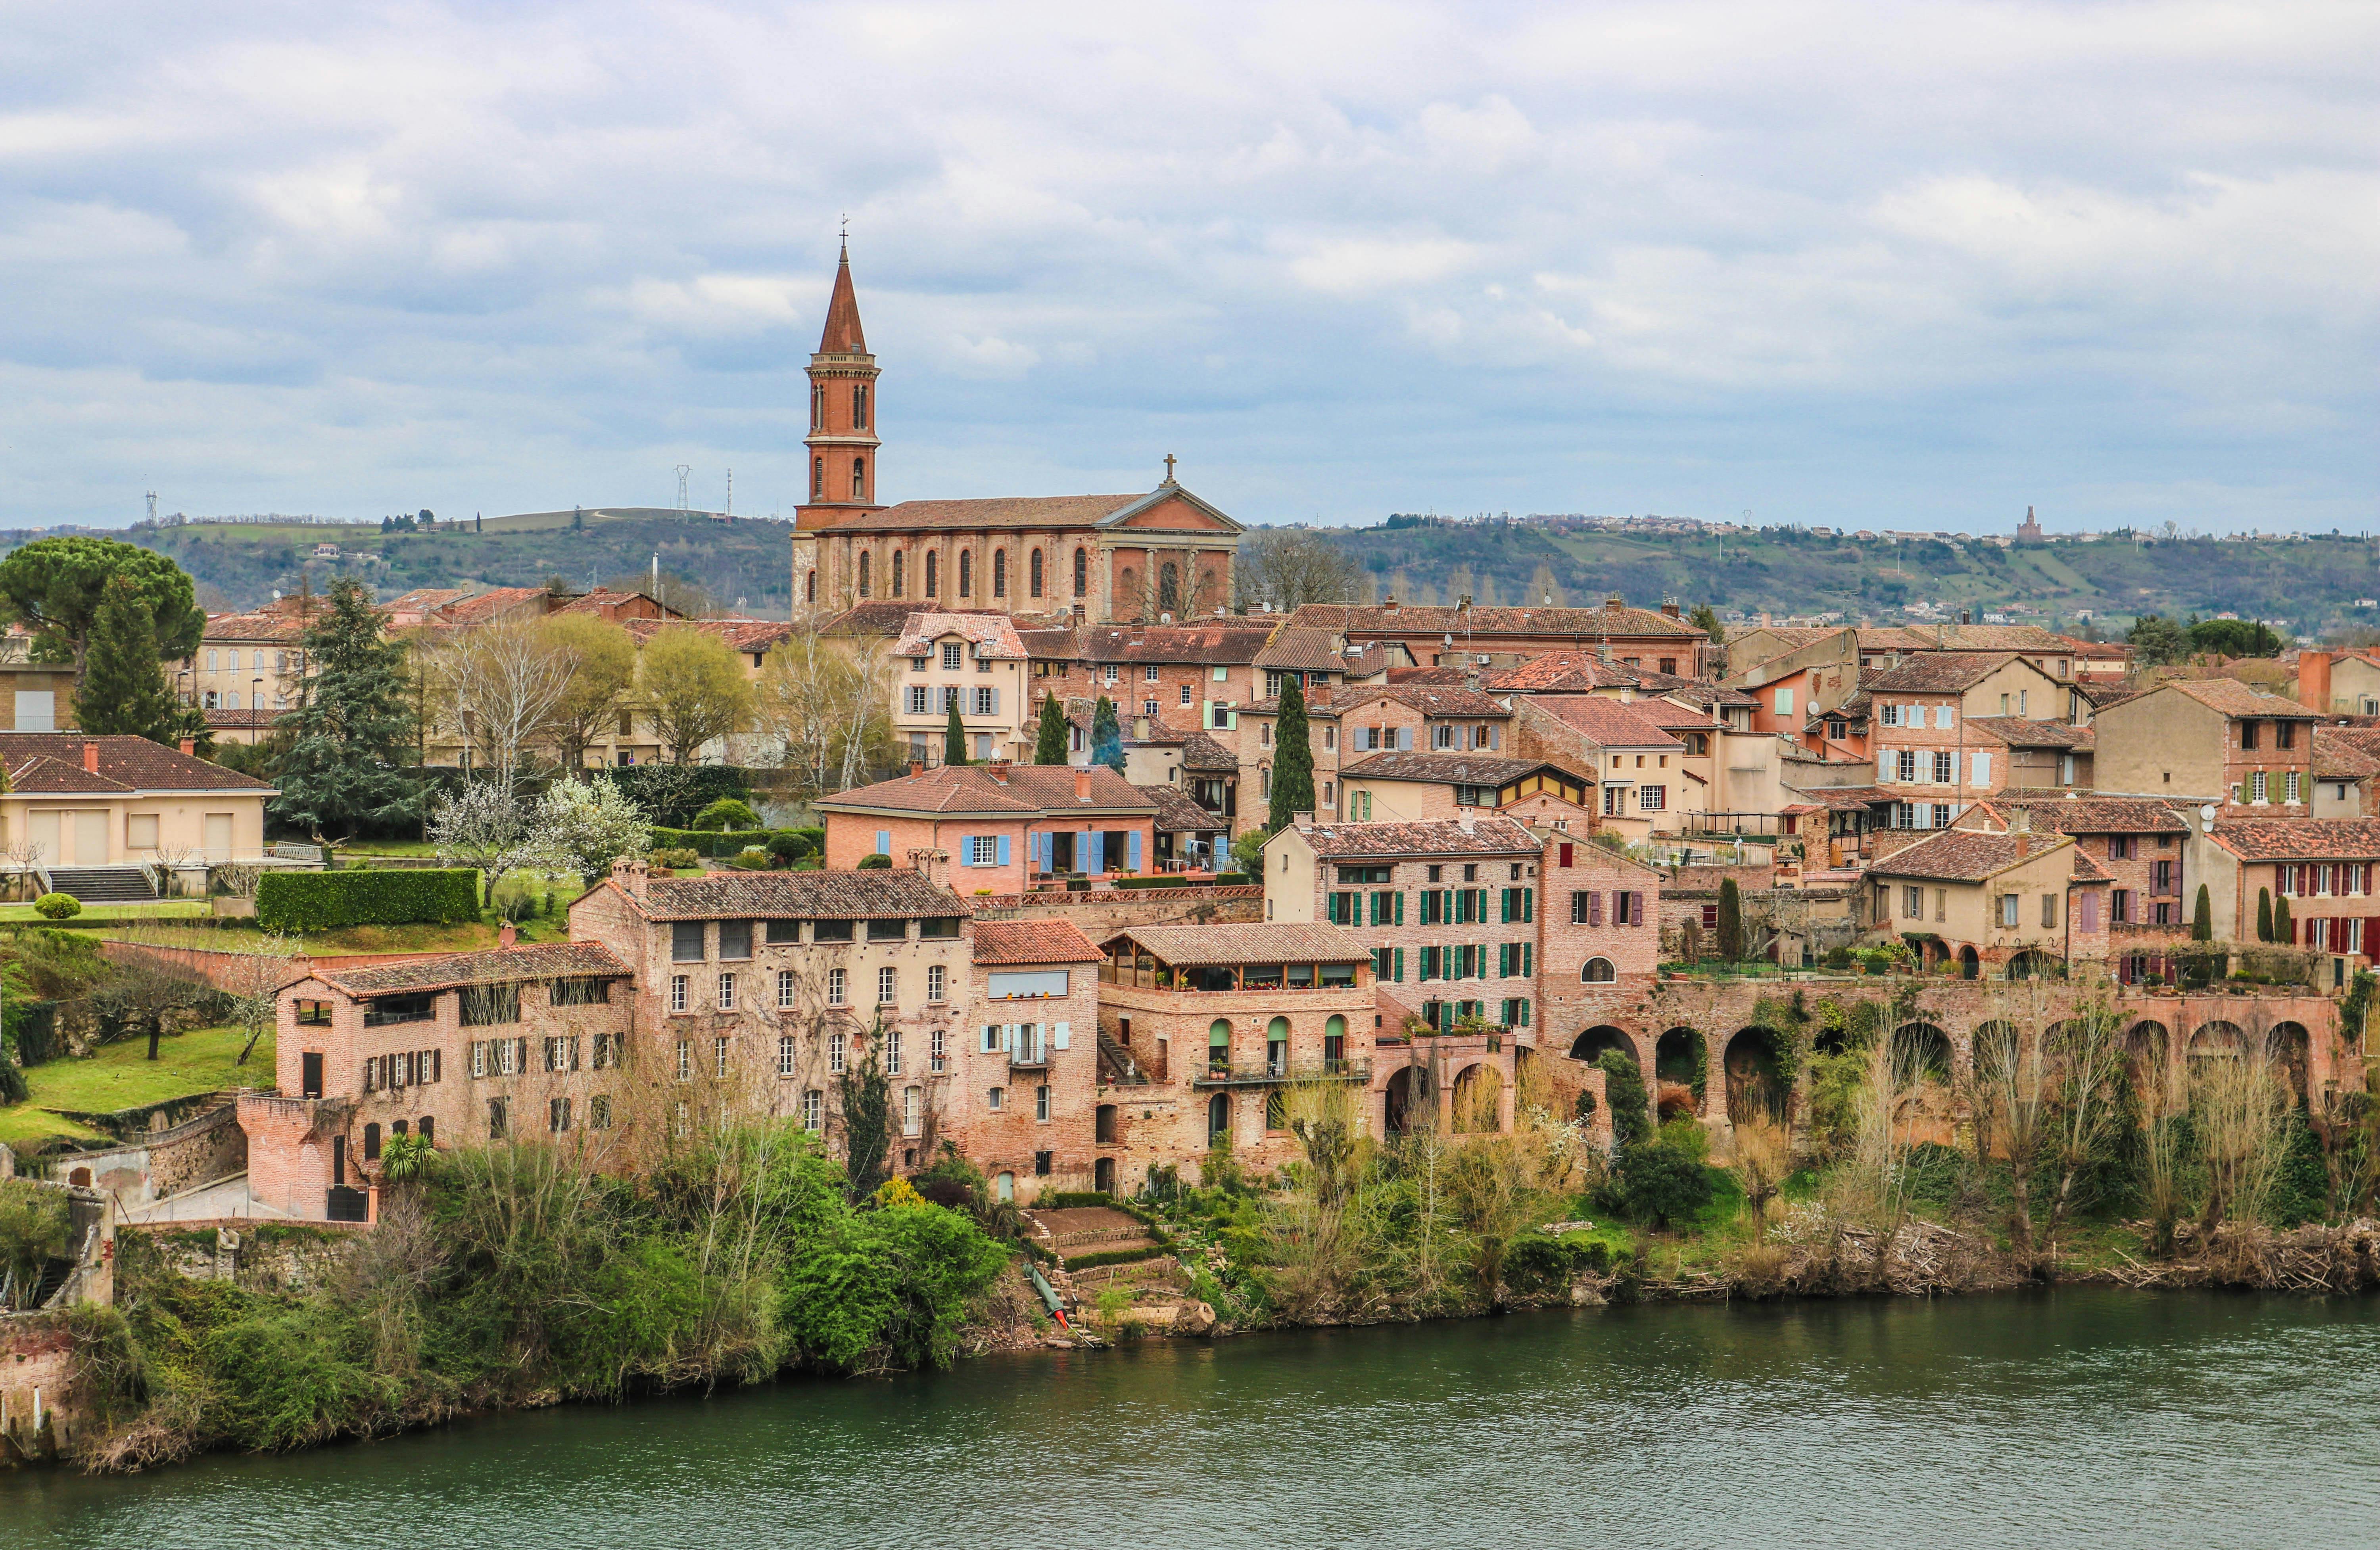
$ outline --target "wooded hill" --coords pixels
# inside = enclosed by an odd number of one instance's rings
[[[384,599],[418,587],[536,586],[556,575],[577,587],[649,570],[657,551],[663,573],[697,583],[720,605],[757,615],[784,617],[790,607],[790,522],[738,516],[732,520],[671,509],[620,507],[541,513],[438,521],[428,530],[383,532],[379,525],[191,523],[176,526],[139,524],[122,535],[127,540],[169,555],[201,584],[222,594],[212,606],[246,609],[266,601],[273,590],[296,591],[304,574],[321,592],[337,574],[353,573]],[[337,546],[336,559],[313,557],[317,544]],[[35,535],[11,534],[9,548]]]
[[[1450,602],[1467,591],[1479,604],[1537,604],[1550,587],[1557,603],[1590,605],[1614,590],[1639,606],[1665,598],[1781,615],[1841,611],[1851,619],[1898,620],[1901,605],[1923,599],[1949,610],[2012,610],[2015,621],[2073,628],[2081,610],[2119,629],[2139,613],[2210,616],[2224,612],[2287,623],[2292,633],[2317,635],[2333,626],[2380,624],[2380,610],[2355,607],[2359,598],[2380,598],[2380,568],[2373,543],[2354,535],[2240,540],[2151,537],[1996,545],[1863,540],[1778,529],[1753,534],[1676,536],[1609,532],[1561,533],[1526,523],[1400,517],[1376,527],[1317,529],[1360,561],[1378,590],[1417,602]]]

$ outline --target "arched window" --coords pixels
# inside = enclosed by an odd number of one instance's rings
[[[380,1158],[382,1147],[382,1128],[375,1122],[367,1124],[364,1129],[364,1156],[367,1161]]]
[[[419,1119],[417,1129],[419,1140],[426,1145],[434,1144],[434,1116],[424,1116]]]
[[[1230,1106],[1228,1095],[1218,1093],[1211,1097],[1208,1104],[1208,1125],[1210,1144],[1228,1140],[1230,1130]]]
[[[1136,589],[1136,573],[1133,566],[1125,566],[1121,573],[1118,595],[1121,599],[1135,599]]]
[[[816,603],[817,572],[813,569],[806,573],[805,581],[805,603]]]
[[[855,502],[866,500],[865,469],[865,458],[855,458],[853,463],[851,497]]]
[[[965,598],[972,596],[972,575],[971,551],[963,550],[958,556],[957,583],[957,597]]]
[[[1227,1020],[1217,1020],[1210,1025],[1208,1063],[1211,1070],[1220,1071],[1227,1070],[1229,1065],[1230,1024]]]
[[[1038,599],[1043,595],[1043,554],[1038,548],[1030,551],[1028,561],[1028,596]]]
[[[1334,1015],[1326,1022],[1324,1043],[1324,1057],[1327,1068],[1334,1070],[1344,1060],[1346,1025],[1344,1017]]]
[[[1270,1020],[1267,1033],[1267,1061],[1269,1072],[1275,1075],[1281,1075],[1286,1069],[1290,1035],[1290,1024],[1286,1017],[1277,1016]]]
[[[1581,977],[1584,983],[1608,983],[1616,981],[1616,970],[1609,960],[1598,957],[1591,959],[1584,965]]]
[[[855,384],[853,388],[853,424],[855,429],[865,430],[868,425],[868,387],[864,384]]]
[[[925,575],[924,595],[929,598],[938,597],[938,555],[929,551],[925,560]]]
[[[1087,589],[1087,551],[1078,547],[1074,555],[1074,577],[1073,595],[1077,598],[1086,597]]]
[[[898,599],[904,595],[905,575],[905,553],[896,550],[892,556],[891,583],[888,596]]]
[[[995,598],[1006,597],[1005,550],[995,550],[992,558],[992,580],[991,596]]]
[[[857,567],[857,593],[860,598],[865,599],[870,597],[870,555],[863,551],[858,557]]]
[[[824,459],[820,456],[814,459],[812,497],[813,501],[824,501],[825,495]]]
[[[817,430],[822,427],[824,422],[824,412],[825,392],[822,384],[813,384],[811,391],[811,429]]]
[[[401,1137],[407,1134],[408,1125],[407,1120],[400,1119],[392,1122],[390,1129],[393,1135]]]
[[[1168,560],[1161,566],[1158,602],[1161,611],[1168,612],[1179,612],[1179,575],[1176,563]]]

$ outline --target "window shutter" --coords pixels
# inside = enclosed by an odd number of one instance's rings
[[[1500,924],[1512,924],[1513,914],[1513,890],[1510,889],[1500,890]]]
[[[996,686],[988,690],[990,697],[990,714],[999,715],[1000,691]]]
[[[1413,746],[1413,730],[1410,726],[1398,729],[1397,737],[1397,751],[1411,751]]]
[[[1405,925],[1404,891],[1399,890],[1394,894],[1393,923],[1398,926]]]
[[[1051,1024],[1051,1041],[1053,1048],[1062,1051],[1070,1048],[1070,1038],[1071,1025],[1069,1022],[1058,1022]]]
[[[876,854],[891,855],[891,831],[876,830]]]
[[[1087,871],[1095,873],[1104,871],[1104,833],[1099,831],[1086,831],[1084,854],[1087,859]]]
[[[1522,973],[1524,976],[1532,976],[1534,973],[1534,943],[1524,941],[1522,945]],[[1526,1019],[1525,1008],[1527,1003],[1524,1002],[1524,1021],[1525,1024]]]
[[[1500,728],[1491,724],[1489,728],[1489,746],[1491,750],[1500,749]]]
[[[1563,842],[1559,845],[1559,856],[1558,865],[1564,869],[1573,866],[1573,848],[1571,842]]]
[[[975,866],[973,844],[973,836],[963,834],[959,837],[958,856],[958,864],[963,866]]]
[[[1629,894],[1630,905],[1630,926],[1643,926],[1646,922],[1644,902],[1644,894],[1640,891],[1633,891]]]
[[[1587,906],[1587,925],[1599,927],[1604,924],[1604,898],[1600,890],[1586,893]]]
[[[987,1024],[981,1028],[981,1052],[991,1053],[998,1049],[998,1031],[995,1025]]]
[[[1404,980],[1404,950],[1398,948],[1393,951],[1393,982],[1402,984]]]
[[[1534,924],[1534,888],[1524,888],[1522,891],[1523,912],[1522,920],[1524,924]]]
[[[1142,866],[1142,834],[1138,829],[1128,831],[1127,853],[1127,865],[1130,869],[1136,871]]]
[[[1004,867],[1011,864],[1011,836],[1003,834],[996,837],[996,865]]]

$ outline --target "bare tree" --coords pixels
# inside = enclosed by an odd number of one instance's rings
[[[248,1032],[236,1064],[245,1066],[265,1029],[273,1024],[280,989],[301,975],[307,963],[298,938],[275,930],[266,930],[256,936],[225,934],[226,951],[234,955],[231,963],[217,975],[216,985],[233,999],[235,1018]]]
[[[1246,612],[1266,607],[1283,613],[1307,603],[1353,603],[1365,598],[1368,587],[1360,563],[1336,543],[1307,528],[1265,529],[1242,542],[1234,564],[1238,608]]]
[[[891,714],[897,685],[881,641],[871,637],[847,643],[831,642],[818,634],[816,615],[798,622],[794,635],[768,654],[754,691],[757,729],[781,743],[784,766],[798,772],[797,795],[805,798],[850,787],[893,757]]]
[[[115,961],[115,972],[94,990],[91,998],[97,1010],[128,1031],[147,1033],[147,1060],[158,1060],[164,1022],[176,1012],[197,1003],[208,987],[192,972],[166,956],[171,945],[153,931],[136,931],[123,938],[134,949]]]
[[[556,714],[573,687],[577,661],[536,618],[505,618],[459,631],[436,648],[431,681],[443,690],[438,714],[467,745],[478,751],[483,769],[508,791],[516,789],[534,747],[552,736]]]

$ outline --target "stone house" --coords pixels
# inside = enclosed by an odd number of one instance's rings
[[[931,1106],[936,1141],[950,1141],[988,1177],[997,1198],[1028,1204],[1043,1191],[1114,1190],[1122,1154],[1112,1144],[1102,1150],[1095,1138],[1114,1122],[1099,1123],[1094,1090],[1099,1084],[1098,966],[1102,951],[1069,922],[977,922],[972,934],[969,1005],[973,1032],[929,1077],[942,1093]]]
[[[1156,802],[1105,765],[1076,769],[997,763],[921,770],[820,799],[815,804],[826,823],[825,864],[832,869],[854,868],[869,854],[890,856],[897,868],[929,867],[964,893],[1016,893],[1036,878],[1139,872],[1154,865]]]
[[[2107,917],[2110,950],[2120,961],[2127,953],[2152,952],[2187,937],[2196,878],[2187,876],[2191,828],[2172,803],[2152,798],[2081,794],[2061,798],[2030,798],[2011,791],[1975,805],[1959,819],[1959,828],[2002,831],[2011,829],[2015,813],[2025,813],[2034,832],[2070,835],[2096,869],[2107,875]]]
[[[2100,790],[2216,804],[2230,817],[2305,816],[2312,801],[2314,712],[2283,697],[2260,693],[2232,679],[2175,680],[2099,708],[2093,718],[2097,742],[2095,771]]]
[[[1476,755],[1384,752],[1362,756],[1342,769],[1348,810],[1365,815],[1356,821],[1409,822],[1455,818],[1463,809],[1493,809],[1541,791],[1548,791],[1577,806],[1588,805],[1593,780],[1548,760]]]
[[[1099,974],[1100,1034],[1138,1072],[1162,1074],[1185,1100],[1165,1109],[1131,1096],[1119,1109],[1149,1108],[1142,1125],[1172,1124],[1172,1136],[1148,1136],[1142,1156],[1193,1160],[1214,1147],[1229,1148],[1243,1164],[1265,1170],[1304,1156],[1290,1128],[1286,1089],[1297,1083],[1346,1083],[1366,1093],[1372,1084],[1375,1009],[1371,951],[1354,932],[1318,924],[1135,926],[1109,938]],[[1384,1094],[1357,1104],[1359,1124],[1373,1134],[1382,1133]]]
[[[905,668],[896,680],[892,723],[895,736],[905,745],[910,761],[933,769],[943,763],[950,711],[955,705],[965,734],[967,757],[979,764],[996,759],[1030,760],[1035,752],[1039,706],[1026,681],[1027,651],[1010,619],[997,614],[919,612],[908,621],[892,653]]]
[[[1512,751],[1516,757],[1544,759],[1569,770],[1592,773],[1589,783],[1597,789],[1586,799],[1597,803],[1601,825],[1635,841],[1686,828],[1689,815],[1708,811],[1709,777],[1691,768],[1697,761],[1707,767],[1708,754],[1690,760],[1687,743],[1660,725],[1661,716],[1646,713],[1645,702],[1629,703],[1599,696],[1537,696],[1517,700]]]
[[[1533,1028],[1541,842],[1527,826],[1501,816],[1406,823],[1293,823],[1276,833],[1264,848],[1267,919],[1280,924],[1325,922],[1357,933],[1371,948],[1374,978],[1436,1029],[1467,1019],[1518,1031]]]
[[[598,1166],[623,1162],[644,1108],[640,1085],[650,1081],[650,1055],[637,1050],[638,1010],[631,964],[600,943],[575,941],[458,954],[373,969],[318,970],[281,990],[276,1010],[276,1095],[242,1094],[237,1120],[247,1136],[249,1197],[271,1212],[299,1219],[364,1220],[366,1198],[387,1138],[410,1133],[453,1145],[540,1133],[578,1144]]]
[[[1242,829],[1264,821],[1258,815],[1268,814],[1278,747],[1279,698],[1268,696],[1232,713],[1239,733],[1237,782],[1243,805],[1250,816]],[[1319,687],[1305,691],[1308,746],[1312,761],[1314,799],[1318,816],[1336,817],[1342,809],[1343,765],[1349,757],[1342,750],[1341,715],[1330,689]]]
[[[1870,866],[1867,929],[1876,940],[1900,937],[1919,950],[1928,971],[1953,963],[1964,977],[2022,976],[2047,971],[2049,965],[2106,959],[2108,878],[2066,835],[2033,833],[2025,808],[2017,808],[2009,832],[1950,829],[1917,841]]]
[[[138,736],[0,732],[0,763],[7,777],[0,796],[0,847],[8,853],[0,871],[19,875],[38,868],[59,892],[109,885],[151,897],[152,868],[173,871],[184,890],[202,889],[207,867],[226,864],[262,865],[271,857],[264,837],[264,807],[277,790],[263,781],[196,757],[186,740],[178,751]]]
[[[2314,796],[2310,814],[2315,817],[2360,817],[2369,813],[2380,814],[2380,805],[2374,802],[2374,781],[2380,779],[2380,729],[2370,727],[2317,726],[2313,730],[2312,766]]]
[[[2380,819],[2219,818],[2192,835],[2192,879],[2207,885],[2216,939],[2255,941],[2260,892],[2289,902],[2292,944],[2344,956],[2380,957]]]

